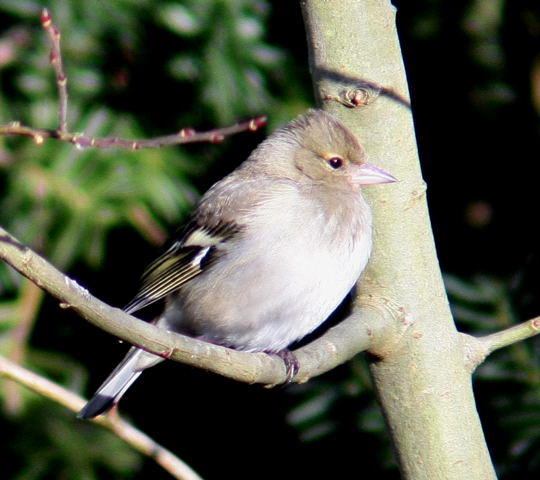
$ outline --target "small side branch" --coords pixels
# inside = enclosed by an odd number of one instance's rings
[[[521,341],[534,336],[540,334],[540,317],[536,317],[519,324],[495,333],[477,339],[486,347],[487,355],[499,349]]]
[[[461,342],[467,367],[471,373],[483,363],[487,356],[495,351],[527,339],[540,334],[540,317],[536,317],[505,329],[501,331],[480,337],[476,337],[468,334],[461,333]]]
[[[116,414],[111,414],[104,416],[100,416],[92,421],[110,430],[138,451],[150,457],[175,478],[181,480],[202,480],[200,476],[185,463],[171,452],[156,442],[144,433],[122,419]],[[84,405],[86,401],[81,397],[59,385],[5,358],[0,355],[0,375],[10,379],[49,399],[54,401],[75,412],[79,411]]]

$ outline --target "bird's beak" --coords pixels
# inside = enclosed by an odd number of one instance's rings
[[[352,175],[351,179],[353,184],[360,185],[370,185],[388,183],[396,182],[397,180],[394,176],[383,170],[373,165],[368,163],[364,163],[358,167]]]

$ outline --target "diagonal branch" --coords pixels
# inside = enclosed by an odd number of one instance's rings
[[[460,334],[466,367],[472,373],[481,365],[488,356],[495,351],[522,341],[540,334],[540,317],[536,317],[497,332],[478,337],[462,333]]]
[[[49,293],[59,299],[63,308],[71,308],[91,323],[112,334],[157,355],[197,367],[247,383],[259,383],[269,386],[282,383],[287,379],[284,365],[280,358],[262,353],[248,353],[230,349],[160,329],[153,325],[137,319],[118,309],[101,302],[73,280],[64,275],[45,260],[0,227],[0,257],[25,276]],[[295,351],[300,367],[295,381],[303,382],[316,375],[321,374],[348,360],[361,351],[374,348],[374,353],[385,350],[384,345],[396,344],[409,323],[401,310],[390,305],[387,300],[367,296],[352,315],[311,343]]]
[[[138,451],[150,457],[174,477],[180,480],[201,480],[200,476],[185,463],[168,450],[142,432],[113,413],[105,416],[100,416],[92,421],[110,430]],[[56,402],[73,411],[79,411],[85,403],[85,399],[57,384],[35,373],[20,366],[4,357],[0,356],[0,375],[10,379],[22,385],[47,398]]]

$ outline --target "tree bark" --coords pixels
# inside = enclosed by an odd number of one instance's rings
[[[403,478],[410,480],[459,480],[468,479],[483,480],[496,478],[476,409],[471,382],[471,373],[460,334],[456,330],[449,307],[435,250],[425,195],[426,188],[420,170],[406,80],[395,24],[395,9],[388,0],[307,0],[301,2],[307,32],[315,94],[324,109],[339,117],[358,137],[368,153],[369,160],[399,178],[398,184],[368,188],[365,192],[373,208],[375,227],[373,257],[359,289],[365,299],[398,304],[408,320],[415,323],[403,333],[401,341],[372,350],[374,357],[370,366],[377,394],[385,416]],[[362,308],[363,300],[356,302]]]

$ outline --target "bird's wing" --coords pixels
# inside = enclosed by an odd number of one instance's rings
[[[133,300],[126,305],[124,310],[130,314],[143,308],[157,301],[174,292],[187,282],[204,271],[211,263],[215,255],[216,249],[220,244],[229,239],[239,231],[239,226],[229,223],[220,223],[211,227],[199,225],[196,220],[191,220],[179,235],[180,239],[171,244],[166,251],[148,266],[141,279],[141,287]]]

